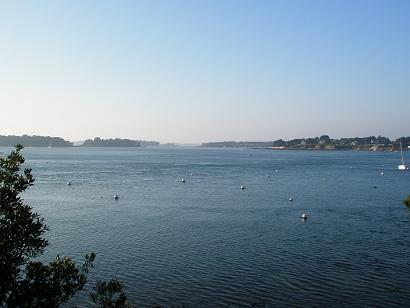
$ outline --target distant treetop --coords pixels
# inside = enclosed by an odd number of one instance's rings
[[[10,147],[16,144],[21,144],[26,147],[73,147],[75,143],[65,140],[60,137],[41,136],[33,135],[24,135],[20,136],[10,135],[6,136],[4,135],[0,135],[0,146]],[[80,146],[89,147],[129,147],[152,146],[158,146],[160,143],[156,141],[147,141],[124,139],[114,138],[116,139],[102,139],[98,137],[92,139],[88,139]]]
[[[102,139],[98,137],[97,137],[92,140],[93,139],[88,139],[80,146],[85,147],[141,147],[141,143],[139,141],[127,139],[118,139],[120,138],[112,139]]]
[[[32,135],[32,136],[27,135],[17,136],[12,135],[6,136],[0,136],[0,146],[13,146],[16,144],[21,144],[27,147],[72,147],[73,143],[69,141],[63,140],[65,139],[59,137],[41,136]]]

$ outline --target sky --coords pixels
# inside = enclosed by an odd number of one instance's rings
[[[96,1],[88,0],[53,1],[0,1],[0,135],[27,134],[59,136],[71,141],[97,137],[154,140],[163,142],[194,143],[229,140],[259,141],[328,135],[332,137],[382,135],[393,138],[410,134],[410,0],[342,0],[285,0],[281,1],[203,0]]]

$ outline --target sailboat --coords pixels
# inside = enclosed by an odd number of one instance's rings
[[[407,168],[405,164],[404,163],[403,155],[402,150],[402,144],[400,141],[400,145],[401,159],[401,163],[398,167],[399,170],[406,170]]]

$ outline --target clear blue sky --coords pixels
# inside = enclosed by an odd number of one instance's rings
[[[0,134],[35,134],[61,136],[70,140],[78,140],[95,136],[158,140],[164,142],[193,142],[231,140],[267,140],[321,135],[326,133],[334,137],[382,134],[392,138],[410,134],[410,1],[406,0],[282,1],[154,1],[13,1],[0,1],[0,93],[1,115]]]

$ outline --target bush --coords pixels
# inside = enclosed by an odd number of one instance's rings
[[[408,207],[410,207],[410,195],[405,199],[404,198],[403,203]]]
[[[21,172],[21,165],[26,161],[21,154],[22,145],[16,145],[14,150],[5,158],[0,158],[0,307],[57,307],[61,304],[66,302],[79,291],[82,290],[87,281],[87,274],[95,259],[95,253],[86,255],[84,263],[79,267],[68,257],[57,257],[47,264],[30,260],[43,254],[48,242],[43,236],[48,229],[44,222],[44,219],[20,198],[20,194],[33,185],[34,179],[31,173],[31,169],[25,169]],[[130,307],[122,286],[118,280],[114,279],[107,283],[98,280],[95,287],[96,293],[89,294],[92,300],[103,307]]]

